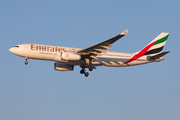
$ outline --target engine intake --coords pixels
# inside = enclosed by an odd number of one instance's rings
[[[62,63],[54,63],[54,69],[58,71],[73,71],[74,67],[74,65],[70,65]]]

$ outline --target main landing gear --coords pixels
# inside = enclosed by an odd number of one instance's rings
[[[88,68],[88,67],[80,67],[82,68],[80,72],[80,73],[85,75],[85,77],[88,77],[89,75],[89,73],[85,71],[85,68]],[[89,71],[91,71],[95,68],[92,67],[89,67],[89,69]]]
[[[25,65],[27,65],[28,64],[27,57],[25,57]]]

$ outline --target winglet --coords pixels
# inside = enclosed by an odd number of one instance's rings
[[[126,30],[119,35],[126,35],[128,31],[129,30]]]

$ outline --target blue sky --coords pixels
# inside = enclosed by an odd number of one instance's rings
[[[180,95],[180,77],[179,73],[180,63],[179,45],[180,11],[178,0],[153,0],[147,1],[135,0],[124,1],[114,0],[110,1],[106,0],[93,0],[89,1],[83,0],[72,1],[54,0],[33,0],[29,1],[25,0],[0,0],[0,38],[1,44],[0,51],[1,55],[0,80],[0,119],[3,120],[79,120],[121,120],[157,120],[161,119],[165,120],[180,119]],[[79,75],[80,67],[75,67],[74,72],[63,72],[55,71],[53,67],[54,62],[48,61],[28,60],[29,64],[25,67],[23,58],[16,56],[9,52],[9,48],[17,44],[28,43],[34,43],[72,47],[85,48],[103,41],[112,37],[124,31],[125,29],[129,30],[128,34],[117,42],[113,44],[112,51],[132,53],[140,50],[158,35],[162,32],[169,32],[170,35],[163,51],[172,51],[165,56],[165,60],[159,63],[152,63],[138,66],[117,68],[105,67],[99,67],[91,72],[89,77],[85,79],[84,75]]]

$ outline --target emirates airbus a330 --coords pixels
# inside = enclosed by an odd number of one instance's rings
[[[84,49],[67,47],[57,46],[46,45],[34,44],[20,44],[13,47],[9,49],[10,52],[14,54],[25,58],[25,63],[27,66],[28,62],[27,59],[34,59],[43,60],[54,61],[54,69],[60,71],[73,71],[75,65],[76,66],[80,66],[81,68],[80,73],[85,75],[86,77],[90,74],[86,71],[86,68],[88,68],[90,72],[98,66],[120,67],[137,65],[154,62],[159,62],[165,59],[161,56],[163,56],[171,51],[168,51],[162,52],[162,50],[166,42],[169,35],[169,33],[167,33],[163,32],[159,35],[152,41],[140,51],[135,53],[128,53],[114,52],[106,51],[106,50],[111,48],[113,43],[127,34],[128,30],[125,30],[125,31],[118,35],[105,41]]]

